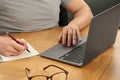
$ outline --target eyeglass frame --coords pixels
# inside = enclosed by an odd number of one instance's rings
[[[29,71],[30,73],[30,69],[26,67],[25,70],[26,75],[28,80],[32,80],[32,78],[40,76],[47,78],[45,79],[47,80],[51,79],[52,80],[52,77],[57,74],[61,73],[65,73],[66,75],[66,76],[65,80],[67,80],[68,76],[68,74],[69,72],[62,68],[58,66],[54,65],[49,65],[43,68],[43,70],[45,70],[50,67],[55,67],[63,71],[64,72],[57,72],[53,74],[50,76],[42,75],[38,75],[30,76],[29,78],[28,73]]]

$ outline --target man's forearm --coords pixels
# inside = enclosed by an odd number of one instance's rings
[[[82,5],[84,6],[78,10],[78,11],[74,13],[73,12],[74,18],[68,25],[74,25],[79,27],[79,29],[83,29],[86,25],[88,25],[93,17],[93,15],[89,7],[85,4],[86,5]]]

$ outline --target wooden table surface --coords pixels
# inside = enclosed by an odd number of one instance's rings
[[[69,72],[68,76],[68,80],[120,80],[120,30],[118,30],[118,32],[115,44],[110,48],[93,60],[86,65],[82,67],[78,67],[74,66],[48,59],[38,56],[36,56],[28,58],[12,61],[0,63],[0,80],[27,80],[25,73],[25,67],[27,67],[31,69],[31,73],[28,75],[30,76],[38,74],[43,74],[48,75],[52,74],[57,71],[53,68],[49,69],[51,70],[43,71],[42,68],[50,64],[52,64],[56,65],[65,69]],[[59,27],[51,29],[36,32],[24,33],[13,34],[18,38],[23,38],[33,46],[37,51],[41,53],[42,52],[48,49],[56,44],[58,44],[57,39],[58,41],[58,36],[62,28],[63,27]],[[88,29],[87,27],[86,29],[82,30],[81,34],[87,35]],[[62,77],[61,77],[57,79],[60,80],[62,80]]]

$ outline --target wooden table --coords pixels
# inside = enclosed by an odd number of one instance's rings
[[[27,80],[24,69],[27,67],[31,69],[32,71],[30,74],[30,75],[43,74],[49,75],[53,73],[55,71],[54,68],[49,69],[51,70],[43,71],[42,68],[50,64],[52,64],[56,65],[65,69],[69,72],[68,79],[69,80],[120,80],[120,30],[118,30],[118,33],[115,44],[109,49],[107,50],[99,56],[86,65],[82,67],[77,67],[60,62],[59,62],[52,60],[48,59],[38,56],[31,57],[29,58],[12,61],[1,63],[0,64],[0,80]],[[24,33],[20,33],[13,35],[16,36],[18,38],[23,38],[29,42],[35,49],[41,53],[42,52],[48,49],[58,43],[57,41],[58,37],[59,34],[62,28],[57,27],[57,28],[50,29],[36,32]],[[81,34],[85,34],[87,35],[88,30],[87,28],[83,30],[82,30]],[[59,80],[63,77],[61,77],[57,79]]]

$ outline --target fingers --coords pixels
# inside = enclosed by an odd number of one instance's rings
[[[15,56],[21,54],[21,52],[17,51],[14,47],[8,46],[10,47],[6,47],[6,50],[3,55],[7,57],[11,56]]]
[[[67,41],[67,45],[69,48],[72,44],[72,40],[73,32],[70,28],[70,30],[68,30],[68,36],[66,35],[68,37]]]
[[[67,28],[65,28],[63,29],[62,40],[62,44],[66,44],[68,31],[67,32]]]
[[[76,45],[76,40],[77,42],[76,38],[77,40],[77,36],[79,41],[83,40],[81,38],[80,32],[78,28],[68,27],[64,27],[61,33],[60,32],[59,41],[60,42],[63,44],[68,46],[69,47],[73,45]]]
[[[3,54],[6,56],[15,56],[19,55],[25,51],[26,47],[23,46],[19,44],[14,41],[11,41],[10,44],[6,49],[6,53]]]
[[[27,45],[25,41],[21,40],[19,40],[21,44],[22,43],[24,45],[21,45],[15,42],[15,41],[8,37],[2,37],[0,43],[1,44],[0,47],[0,54],[6,56],[14,56],[19,55],[24,52],[27,48]]]
[[[28,48],[26,41],[23,39],[17,39],[21,44],[27,48]]]
[[[79,41],[81,42],[82,40],[80,33],[79,29],[78,31],[77,29],[77,36]]]
[[[76,34],[76,30],[73,30],[73,39],[72,37],[73,40],[72,41],[73,45],[76,45],[76,41],[77,37]]]
[[[24,44],[22,45],[21,45],[17,43],[14,41],[11,42],[12,47],[19,53],[15,53],[17,54],[15,55],[19,54],[18,55],[23,52],[28,48],[26,43],[25,42],[21,40],[21,42],[19,39],[20,43]]]
[[[58,38],[58,42],[61,43],[62,41],[62,32],[61,32]]]

